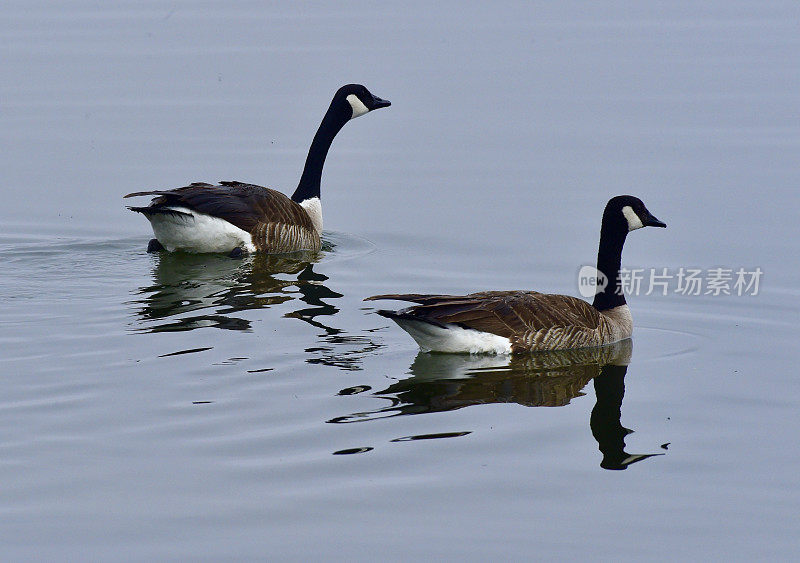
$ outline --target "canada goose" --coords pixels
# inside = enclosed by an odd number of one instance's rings
[[[596,269],[608,276],[607,285],[597,292],[592,305],[575,297],[526,291],[486,291],[463,296],[410,294],[388,294],[369,297],[365,300],[389,299],[414,302],[419,304],[397,311],[380,310],[379,314],[393,320],[413,337],[423,350],[444,352],[495,353],[511,353],[542,350],[555,350],[599,346],[613,343],[631,336],[633,327],[632,318],[619,284],[619,275],[622,249],[628,232],[647,226],[666,227],[665,223],[655,218],[638,198],[631,196],[617,196],[608,201],[603,215]]]
[[[373,96],[364,85],[348,84],[337,91],[312,141],[298,187],[290,198],[280,192],[261,186],[238,182],[220,182],[219,186],[200,182],[172,190],[154,190],[131,193],[123,197],[157,195],[147,207],[128,207],[133,211],[144,214],[151,223],[155,237],[148,246],[149,252],[165,249],[200,253],[207,252],[229,252],[233,256],[255,251],[275,253],[303,250],[319,250],[321,246],[322,216],[320,185],[324,162],[334,137],[348,121],[374,110],[391,105],[389,101]]]

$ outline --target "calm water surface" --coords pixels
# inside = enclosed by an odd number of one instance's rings
[[[70,4],[12,2],[1,21],[3,82],[0,86],[0,178],[6,198],[0,213],[0,554],[5,559],[244,559],[575,558],[595,560],[794,559],[800,552],[798,321],[798,194],[800,15],[794,3],[643,6],[632,4],[482,7],[345,3],[338,7],[166,3]],[[757,296],[634,295],[629,300],[637,325],[634,339],[604,350],[510,358],[423,354],[410,338],[361,299],[378,292],[444,292],[528,288],[576,295],[579,265],[593,263],[603,204],[618,192],[638,195],[670,228],[631,234],[623,259],[628,268],[761,268],[764,273]],[[347,125],[331,149],[323,180],[327,232],[321,253],[244,258],[145,253],[150,227],[123,207],[122,193],[226,178],[252,181],[292,192],[314,129],[338,85],[360,81],[394,106]]]

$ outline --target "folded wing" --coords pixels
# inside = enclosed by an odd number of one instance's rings
[[[148,209],[155,211],[159,209],[179,207],[222,219],[251,234],[255,246],[260,250],[268,252],[283,252],[297,250],[319,250],[321,242],[310,217],[303,207],[282,193],[262,186],[232,181],[224,181],[217,185],[205,183],[194,183],[184,187],[168,190],[154,190],[131,193],[123,197],[155,195]],[[135,208],[140,212],[144,208]]]
[[[596,331],[600,323],[600,313],[587,302],[570,296],[524,291],[477,292],[465,296],[409,294],[387,294],[370,297],[365,300],[389,299],[414,302],[418,304],[402,312],[403,316],[440,325],[453,324],[514,339],[530,334],[555,328]]]
[[[262,186],[232,181],[215,185],[204,183],[194,183],[187,186],[170,190],[155,190],[131,193],[123,197],[151,195],[157,196],[151,203],[151,207],[183,207],[223,219],[250,233],[260,223],[275,223],[293,225],[308,229],[313,229],[313,225],[309,216],[301,206],[282,193]]]

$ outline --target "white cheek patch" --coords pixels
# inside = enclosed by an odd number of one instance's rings
[[[352,108],[352,115],[351,119],[353,119],[369,112],[369,110],[361,100],[354,94],[351,94],[346,97],[346,99],[350,104]]]
[[[622,208],[622,212],[628,223],[629,232],[643,227],[644,225],[642,221],[632,208],[631,206],[625,206]]]

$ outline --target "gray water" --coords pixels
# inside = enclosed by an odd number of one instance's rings
[[[57,3],[10,1],[0,17],[0,264],[0,555],[4,559],[462,559],[576,558],[593,560],[794,559],[798,554],[800,380],[797,376],[800,147],[800,11],[795,3],[402,3],[279,4],[204,2]],[[529,289],[578,295],[578,267],[594,262],[602,205],[620,192],[638,195],[669,228],[632,232],[622,260],[628,268],[762,268],[759,295],[638,294],[628,298],[636,323],[633,345],[617,363],[590,355],[501,358],[421,354],[412,340],[361,299],[376,293]],[[231,178],[293,191],[311,138],[337,86],[359,81],[394,105],[348,124],[334,142],[323,177],[326,240],[321,254],[245,258],[147,254],[148,223],[124,208],[123,193]]]

